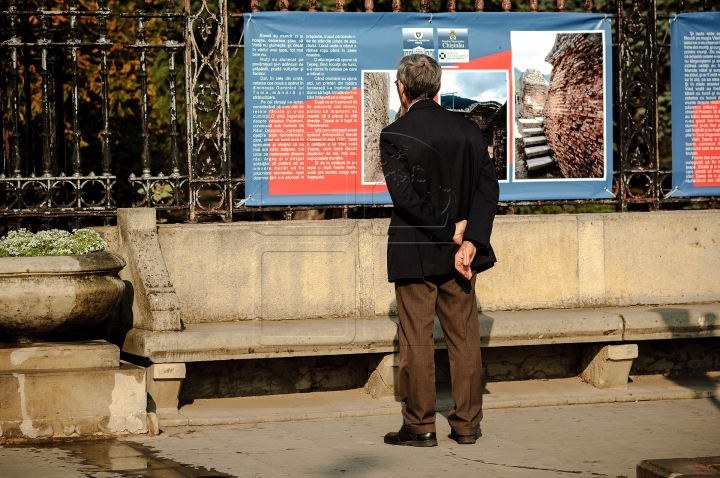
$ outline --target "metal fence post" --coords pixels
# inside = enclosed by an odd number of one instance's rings
[[[619,195],[621,211],[627,211],[629,204],[638,203],[649,204],[652,209],[659,208],[658,181],[657,87],[658,52],[656,24],[656,0],[632,0],[632,9],[630,15],[625,15],[625,0],[617,0],[618,22],[617,26],[620,51],[620,62],[618,75],[619,107],[618,123],[619,127],[618,149],[619,157]]]
[[[193,11],[191,0],[184,0],[186,15],[185,41],[186,117],[189,188],[189,222],[196,222],[199,215],[219,215],[226,221],[232,221],[232,195],[230,161],[229,102],[228,69],[228,17],[226,0],[217,0],[216,10],[209,8],[208,2],[213,0],[202,0],[200,7]]]

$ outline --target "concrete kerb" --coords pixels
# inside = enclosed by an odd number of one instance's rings
[[[376,398],[356,390],[334,392],[313,392],[304,394],[300,402],[292,395],[274,396],[268,404],[267,397],[252,397],[196,400],[192,405],[187,405],[176,413],[158,414],[160,427],[247,424],[307,420],[315,419],[399,415],[402,404],[391,397]],[[671,400],[720,397],[720,380],[713,378],[673,381],[660,376],[631,383],[627,390],[601,390],[583,382],[579,378],[559,379],[544,381],[532,380],[520,382],[496,382],[486,384],[483,406],[484,410],[624,402]],[[440,390],[438,394],[436,410],[443,414],[453,408],[453,403],[448,390]]]

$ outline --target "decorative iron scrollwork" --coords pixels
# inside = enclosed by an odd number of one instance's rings
[[[209,0],[203,0],[197,10],[193,11],[191,1],[185,0],[186,18],[186,102],[189,200],[189,218],[191,222],[196,220],[198,214],[220,215],[226,220],[232,220],[232,196],[229,154],[230,136],[229,126],[228,47],[227,2],[219,0],[210,9]]]
[[[618,138],[619,168],[622,178],[619,198],[622,211],[626,210],[629,203],[649,203],[653,209],[659,207],[658,196],[655,191],[658,177],[657,142],[657,59],[658,55],[655,4],[653,0],[633,0],[629,15],[626,15],[624,2],[619,2],[618,23],[618,30],[620,34],[619,77],[619,103],[618,122],[620,138]]]

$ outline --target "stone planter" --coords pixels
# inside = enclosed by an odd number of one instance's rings
[[[0,332],[20,342],[41,341],[53,334],[81,330],[94,325],[105,319],[119,303],[124,290],[124,284],[117,274],[125,265],[124,259],[115,253],[99,252],[84,255],[36,257],[18,257],[0,258]]]

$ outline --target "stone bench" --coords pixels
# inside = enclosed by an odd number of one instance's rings
[[[122,351],[150,359],[154,363],[165,363],[364,353],[388,353],[397,351],[397,317],[389,316],[362,318],[341,318],[232,322],[228,323],[190,324],[184,330],[161,333],[139,329],[125,329]],[[670,307],[627,307],[592,309],[567,309],[491,312],[479,314],[482,347],[611,342],[629,342],[643,340],[720,337],[720,302]],[[436,348],[446,348],[441,327],[436,319],[434,334]]]
[[[111,338],[124,352],[145,359],[150,366],[147,386],[159,408],[174,408],[187,362],[366,353],[386,354],[375,374],[378,395],[392,391],[397,337],[397,320],[392,285],[387,283],[385,265],[387,220],[301,221],[156,226],[153,209],[118,210],[118,227],[99,228],[111,249],[124,255],[129,265],[121,274],[129,288],[125,303],[111,327]],[[483,347],[588,343],[582,377],[599,387],[624,385],[639,340],[720,337],[720,292],[716,278],[720,258],[720,211],[681,211],[675,212],[497,218],[492,240],[501,262],[480,276],[477,287]],[[445,347],[440,327],[435,328],[436,348]]]
[[[375,380],[371,379],[368,386],[375,397],[395,393],[395,369],[397,362],[398,318],[390,316],[357,318],[339,318],[234,322],[228,323],[190,324],[182,331],[157,332],[138,329],[116,329],[122,335],[123,351],[147,359],[154,364],[147,379],[156,390],[153,398],[159,408],[175,408],[186,362],[269,358],[368,353],[386,353],[386,357],[378,367]],[[601,388],[623,388],[627,383],[632,359],[637,357],[636,341],[666,339],[720,337],[720,302],[670,307],[619,307],[615,308],[502,311],[479,314],[482,347],[496,347],[580,343],[584,344],[613,343],[619,346],[590,346],[583,367],[583,379]],[[446,347],[442,330],[436,317],[434,337],[437,350]]]

